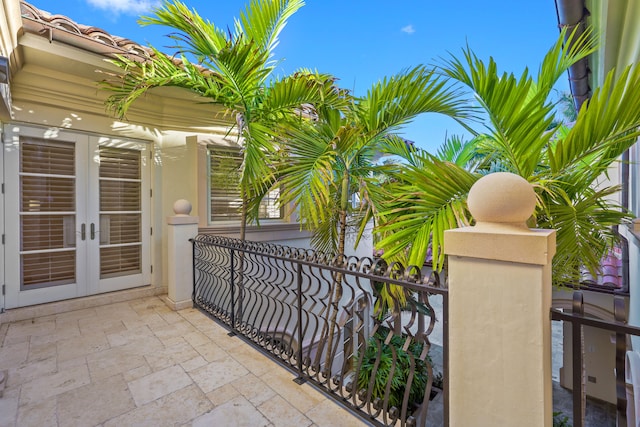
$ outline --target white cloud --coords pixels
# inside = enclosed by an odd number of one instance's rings
[[[402,28],[401,27],[401,31],[408,34],[413,34],[415,31],[414,26],[410,24],[406,26]]]
[[[97,8],[113,12],[111,13],[118,14],[123,13],[125,14],[138,15],[142,13],[148,12],[154,7],[158,6],[160,2],[157,0],[87,0],[88,4]]]

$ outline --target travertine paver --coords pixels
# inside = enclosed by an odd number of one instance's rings
[[[50,357],[43,360],[28,361],[18,366],[18,367],[9,369],[7,374],[6,387],[14,387],[42,377],[56,373],[58,368],[56,357]]]
[[[276,396],[276,392],[264,382],[254,375],[252,374],[248,374],[236,380],[232,383],[233,387],[255,406],[259,406],[264,402]]]
[[[55,332],[55,321],[49,320],[51,321],[41,321],[37,322],[33,321],[22,321],[11,325],[6,334],[5,340],[9,345],[13,342],[23,342],[24,338],[28,337],[49,336]]]
[[[206,395],[215,406],[219,406],[241,395],[239,391],[231,384],[227,384],[217,388],[211,392]]]
[[[273,370],[273,361],[265,357],[256,350],[250,347],[240,352],[234,354],[235,359],[256,376],[261,376]]]
[[[29,346],[28,341],[10,345],[0,348],[0,370],[4,370],[17,367],[21,365],[24,361],[28,360]]]
[[[292,381],[294,376],[237,337],[230,337],[226,330],[198,311],[191,309],[173,312],[157,296],[0,325],[0,370],[8,370],[7,387],[0,401],[0,427],[31,426],[212,426],[359,426],[361,422],[308,385],[298,385]]]
[[[28,350],[28,362],[33,362],[45,360],[51,358],[57,359],[57,345],[54,341],[49,343],[43,344],[38,345],[38,344],[31,343]]]
[[[32,345],[43,345],[49,343],[58,342],[65,339],[69,339],[82,336],[81,334],[78,322],[71,322],[57,323],[56,321],[56,326],[52,334],[31,336],[30,343]]]
[[[1,399],[0,397],[0,426],[8,426],[13,425],[15,419],[15,415],[18,411],[19,395],[19,389],[14,389],[10,390],[5,390]]]
[[[58,427],[57,416],[57,398],[55,397],[30,405],[20,406],[17,421],[17,426]],[[5,424],[11,426],[12,424]]]
[[[208,362],[212,362],[228,358],[228,353],[226,352],[216,344],[210,343],[209,344],[205,344],[195,347],[195,350]]]
[[[206,365],[208,363],[202,356],[198,355],[198,356],[180,363],[180,364],[186,372],[189,372],[196,369]]]
[[[275,389],[286,400],[298,410],[305,413],[326,399],[326,398],[313,388],[306,384],[300,386],[293,382],[294,376],[286,371],[280,370],[273,370],[262,376],[261,379]]]
[[[240,396],[233,399],[219,406],[195,420],[192,425],[196,427],[225,426],[248,427],[266,427],[272,424],[248,401],[244,398]]]
[[[109,344],[104,333],[100,332],[94,334],[82,335],[75,337],[58,341],[58,356],[59,360],[66,360],[84,356],[94,353],[109,349]]]
[[[146,376],[129,383],[129,388],[137,406],[142,406],[145,404],[192,384],[192,380],[178,364]]]
[[[203,391],[206,393],[210,392],[221,386],[231,382],[249,373],[244,367],[234,360],[230,358],[212,362],[207,365],[190,372],[189,374]]]
[[[94,380],[105,378],[114,375],[130,371],[148,365],[143,355],[138,354],[131,348],[125,346],[119,347],[111,348],[102,352],[91,355],[86,358],[91,375]]]
[[[357,419],[350,415],[344,410],[336,407],[335,403],[325,400],[306,413],[306,416],[312,420],[317,427],[359,427],[363,425],[363,423]]]
[[[197,386],[191,385],[147,404],[108,421],[103,426],[108,427],[135,426],[168,426],[181,425],[189,422],[195,418],[211,410],[213,405]]]
[[[111,347],[116,347],[126,345],[126,344],[138,342],[140,339],[148,337],[153,337],[154,335],[147,325],[143,325],[130,329],[125,329],[121,331],[107,335],[107,338]]]
[[[275,396],[258,406],[258,410],[274,422],[274,427],[305,427],[311,425],[311,421],[305,416],[281,397],[282,396]]]
[[[116,375],[105,379],[93,382],[87,385],[62,394],[58,396],[57,407],[58,421],[61,426],[93,426],[135,409],[135,404],[128,389],[127,384],[121,375]]]
[[[20,396],[20,405],[36,403],[47,398],[81,387],[90,383],[89,371],[85,365],[73,368],[37,378],[22,385]]]

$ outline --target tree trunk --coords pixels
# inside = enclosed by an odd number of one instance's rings
[[[241,325],[243,317],[244,284],[244,267],[245,253],[242,251],[238,251],[238,270],[237,281],[238,295],[237,297],[238,305],[236,321]],[[240,240],[244,243],[246,235],[247,215],[247,209],[248,201],[246,196],[246,192],[242,189],[242,203],[241,212],[240,235]]]
[[[329,377],[331,373],[331,365],[333,360],[334,334],[336,328],[337,316],[343,292],[342,285],[343,273],[337,272],[335,276],[330,293],[330,297],[328,306],[329,326],[327,349],[325,357],[325,369],[328,373]],[[340,264],[344,264],[345,258],[344,253],[345,249],[347,218],[347,208],[349,200],[349,175],[347,170],[343,179],[342,186],[341,209],[339,216],[338,260]]]
[[[241,190],[241,196],[242,200],[241,213],[240,234],[239,239],[243,241],[245,240],[246,234],[247,212],[248,199],[246,195],[246,191]]]

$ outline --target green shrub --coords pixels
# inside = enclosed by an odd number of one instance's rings
[[[389,406],[401,407],[411,368],[411,355],[413,355],[415,362],[414,374],[411,385],[409,397],[409,408],[419,405],[423,401],[428,378],[427,363],[432,363],[428,357],[426,362],[419,359],[422,349],[422,344],[412,341],[405,353],[402,349],[407,337],[393,336],[388,345],[383,343],[389,330],[381,327],[376,334],[368,340],[362,364],[358,373],[358,389],[368,390],[371,377],[381,345],[380,360],[372,392],[372,401],[376,398],[384,399],[385,392],[393,364],[393,349],[395,349],[396,357],[396,364],[392,379],[389,400]]]
[[[571,424],[569,424],[569,420],[567,416],[566,416],[561,412],[553,412],[553,427],[571,427]]]

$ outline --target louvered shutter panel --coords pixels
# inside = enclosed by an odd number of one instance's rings
[[[100,147],[100,166],[99,170],[100,188],[100,222],[98,227],[99,231],[100,255],[100,278],[107,278],[139,273],[141,269],[141,247],[142,243],[141,228],[142,215],[141,208],[141,155],[140,151],[111,147]]]
[[[237,149],[226,147],[218,147],[210,146],[209,151],[209,173],[210,221],[231,220],[237,220],[241,219],[242,200],[240,190],[240,183],[242,160],[242,153]],[[261,202],[259,209],[259,219],[275,219],[282,218],[282,210],[279,205],[279,188],[268,193]]]
[[[20,259],[21,267],[21,289],[74,283],[76,279],[75,248],[75,223],[76,219],[75,192],[76,185],[75,166],[75,147],[73,143],[34,138],[20,137],[20,209],[21,247]]]

